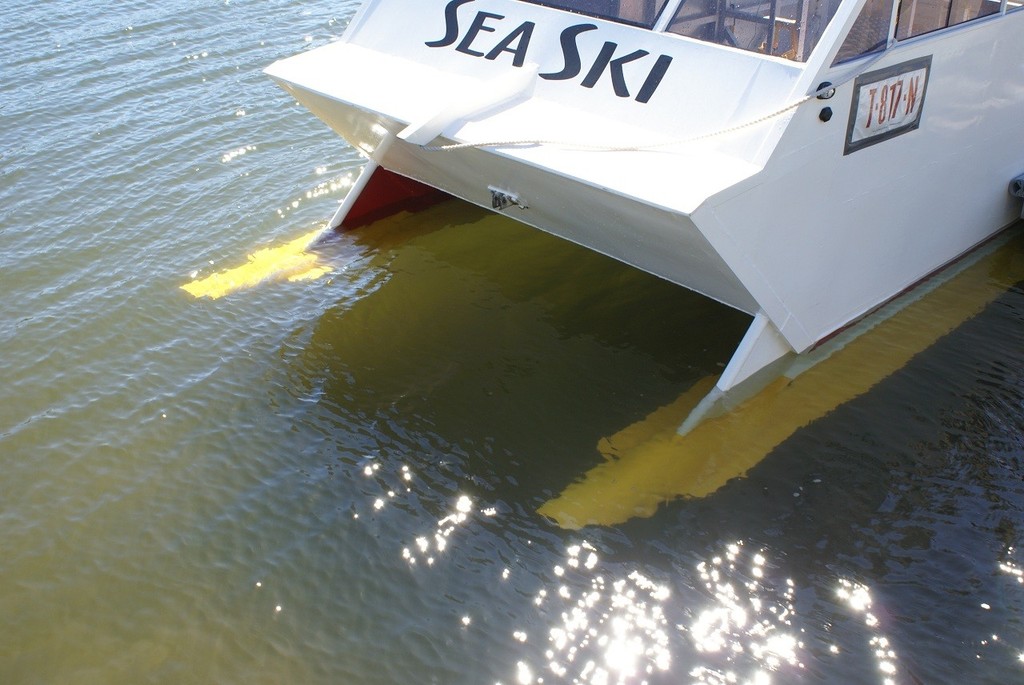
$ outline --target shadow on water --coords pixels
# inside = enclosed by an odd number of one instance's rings
[[[316,385],[342,425],[372,425],[377,433],[415,435],[427,452],[452,449],[463,455],[462,472],[474,481],[513,490],[517,501],[548,495],[600,458],[595,449],[598,440],[671,400],[694,380],[718,371],[745,330],[750,318],[685,290],[509,220],[459,203],[446,203],[428,215],[405,216],[361,230],[357,240],[372,247],[373,256],[364,268],[375,273],[360,297],[334,306],[322,316],[301,359],[301,372],[307,390]]]

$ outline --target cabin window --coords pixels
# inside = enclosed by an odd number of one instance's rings
[[[1000,12],[1001,4],[998,0],[907,0],[901,4],[897,22],[896,39],[900,40],[920,35],[961,23]]]
[[[624,23],[652,28],[666,0],[525,0],[532,3],[565,10],[590,16],[610,19]]]
[[[724,45],[799,61],[805,61],[839,6],[839,0],[684,0],[668,26],[670,32]]]
[[[862,56],[878,52],[884,49],[888,43],[894,0],[868,0],[847,36],[834,61],[835,65]]]
[[[906,39],[1000,12],[1001,0],[900,0],[895,36],[897,40]],[[836,56],[834,65],[883,50],[888,42],[894,0],[868,0]]]

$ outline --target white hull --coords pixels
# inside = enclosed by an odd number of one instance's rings
[[[1021,202],[1006,190],[1010,181],[1024,173],[1024,11],[987,18],[896,44],[881,54],[829,68],[833,56],[820,50],[804,65],[590,18],[576,45],[582,65],[602,43],[641,47],[649,55],[623,67],[630,95],[614,94],[610,75],[584,88],[576,79],[545,80],[565,64],[565,30],[581,23],[580,16],[507,0],[470,0],[454,9],[462,32],[475,14],[487,10],[493,31],[479,31],[464,51],[435,46],[452,26],[442,0],[424,0],[413,10],[389,2],[368,3],[341,42],[273,64],[267,72],[374,163],[487,208],[495,190],[520,202],[504,210],[509,216],[692,289],[755,316],[754,325],[719,385],[724,391],[788,352],[802,353],[957,258],[1021,216]],[[852,105],[866,73],[884,79],[890,67],[912,69],[924,59],[929,66],[917,129],[850,151],[860,113]],[[508,51],[489,59],[478,56],[523,20],[537,25],[524,66],[514,65]],[[651,83],[658,55],[672,62],[647,102],[637,102],[639,85]],[[839,12],[824,39],[844,36],[862,2]],[[825,81],[838,84],[833,98],[809,100],[789,109]],[[508,140],[544,140],[540,145],[487,145]],[[396,45],[391,33],[400,21],[409,33]],[[481,145],[444,151],[435,147],[449,142]],[[820,116],[826,106],[833,111],[830,122]],[[600,149],[653,145],[647,149]]]

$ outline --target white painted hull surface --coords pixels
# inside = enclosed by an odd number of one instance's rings
[[[787,352],[802,353],[957,258],[1021,216],[1021,202],[1007,191],[1009,182],[1024,173],[1024,11],[984,19],[893,45],[882,53],[832,67],[834,51],[818,50],[803,64],[508,0],[420,0],[412,10],[407,3],[372,2],[364,7],[340,42],[275,63],[267,73],[376,164],[488,208],[495,188],[521,202],[504,210],[509,216],[692,289],[755,316],[755,323],[719,385],[723,391]],[[910,100],[920,116],[918,128],[851,151],[848,147],[868,119],[853,101],[867,102],[872,73],[884,80],[892,67],[906,75],[923,62],[930,68]],[[628,97],[616,92],[610,71],[582,86],[592,55],[609,42],[646,53],[621,67]],[[520,67],[509,48],[489,59],[487,53],[524,21],[536,25]],[[843,38],[863,2],[841,8],[821,42]],[[592,27],[574,36],[581,70],[575,78],[548,78],[569,71],[565,36],[583,23]],[[638,102],[641,86],[653,81],[658,57],[671,63],[646,102]],[[826,81],[838,85],[831,99],[805,98]],[[457,28],[463,38],[448,46],[432,46]],[[490,16],[472,36],[472,20],[483,11]],[[469,143],[480,147],[437,150],[449,143]],[[534,145],[491,145],[508,141],[544,141]]]

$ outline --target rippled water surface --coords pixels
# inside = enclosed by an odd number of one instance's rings
[[[566,530],[536,511],[605,460],[600,446],[719,370],[748,324],[745,317],[605,259],[471,207],[450,203],[331,239],[319,251],[332,274],[316,280],[268,283],[215,300],[190,298],[179,285],[244,261],[246,253],[314,231],[331,214],[361,162],[356,154],[260,73],[270,62],[336,38],[354,11],[355,2],[252,0],[99,3],[6,1],[0,9],[0,369],[0,683],[862,683],[1021,682],[1024,670],[1024,292],[1018,279],[1024,248],[1013,239],[989,268],[1000,295],[880,384],[803,428],[709,497],[671,499],[647,517]]]

